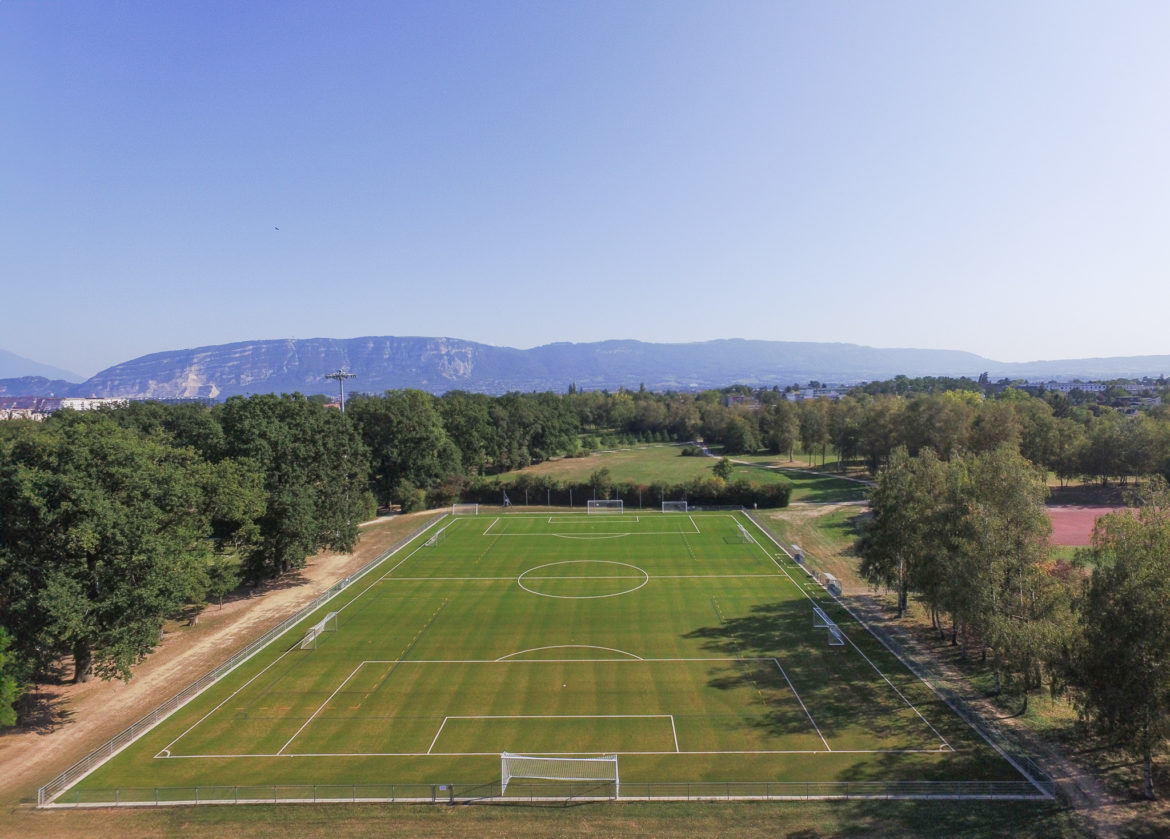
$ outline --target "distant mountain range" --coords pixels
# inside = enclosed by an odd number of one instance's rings
[[[873,348],[851,344],[730,339],[673,344],[618,340],[589,343],[556,343],[525,350],[493,346],[452,338],[422,337],[367,337],[348,339],[295,339],[251,341],[150,354],[109,368],[79,384],[25,370],[21,378],[0,379],[0,394],[150,398],[226,398],[233,395],[270,392],[337,393],[337,383],[323,377],[338,368],[355,373],[346,390],[379,393],[387,389],[416,388],[439,394],[456,389],[495,394],[511,391],[564,391],[571,383],[582,389],[647,388],[653,390],[692,390],[739,384],[780,387],[811,381],[852,383],[904,376],[978,376],[985,371],[994,379],[1101,379],[1158,376],[1170,371],[1170,355],[1006,363],[959,351]],[[19,357],[3,352],[0,361]]]

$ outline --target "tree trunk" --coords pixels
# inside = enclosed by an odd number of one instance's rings
[[[73,652],[75,664],[74,683],[82,683],[90,681],[93,676],[93,663],[91,650],[84,644],[79,643],[74,648]]]
[[[1156,798],[1153,781],[1152,766],[1152,756],[1150,751],[1146,750],[1144,757],[1144,791],[1145,797],[1149,800],[1153,800]]]

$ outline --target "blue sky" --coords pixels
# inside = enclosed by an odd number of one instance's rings
[[[514,347],[620,338],[675,342],[733,337],[969,350],[1002,361],[1170,353],[1166,324],[1170,290],[1170,4],[1162,2],[601,2],[36,2],[0,2],[0,348],[86,375],[145,353],[258,338],[443,335]]]

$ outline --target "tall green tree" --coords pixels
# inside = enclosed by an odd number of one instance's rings
[[[373,511],[368,488],[369,453],[347,415],[297,394],[231,397],[220,409],[225,456],[254,465],[263,477],[264,509],[257,521],[258,542],[245,561],[245,576],[252,582],[302,567],[307,558],[323,548],[343,551],[352,549],[358,538],[357,524]]]
[[[931,589],[933,564],[942,552],[939,544],[940,504],[945,488],[945,466],[929,448],[912,458],[904,448],[898,448],[891,454],[888,464],[879,471],[875,487],[869,495],[872,517],[864,528],[857,547],[861,557],[860,573],[873,585],[883,586],[897,592],[898,618],[905,613],[912,581],[921,589]]]
[[[65,412],[11,445],[0,472],[0,604],[16,653],[39,670],[64,654],[73,654],[77,682],[97,676],[129,678],[132,666],[156,645],[164,618],[203,595],[203,570],[210,557],[210,518],[207,494],[209,466],[190,449],[178,449],[118,425],[105,411],[83,416]]]
[[[12,638],[4,627],[0,626],[0,728],[10,727],[15,724],[17,717],[15,705],[25,690],[27,675],[27,669],[11,650]]]
[[[1099,518],[1092,546],[1096,566],[1079,613],[1083,640],[1075,660],[1073,680],[1079,707],[1086,719],[1143,763],[1143,791],[1150,800],[1155,797],[1153,763],[1155,754],[1163,749],[1170,735],[1170,615],[1165,605],[1170,602],[1170,493],[1160,479],[1146,494],[1146,502],[1135,516],[1126,511]]]

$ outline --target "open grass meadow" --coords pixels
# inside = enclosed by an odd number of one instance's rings
[[[628,482],[645,485],[653,483],[673,484],[684,483],[698,477],[709,477],[715,460],[708,457],[683,456],[681,446],[666,444],[646,444],[641,446],[594,453],[584,457],[557,459],[496,476],[496,481],[509,482],[521,474],[544,477],[564,482],[585,482],[597,470],[606,469],[615,483]],[[866,486],[856,481],[817,471],[785,467],[773,456],[737,456],[731,480],[744,480],[757,485],[779,483],[792,486],[790,501],[824,503],[865,499]],[[530,500],[535,505],[542,501],[534,494]],[[519,504],[523,499],[513,498],[513,503]]]
[[[893,783],[909,784],[921,793],[993,790],[1036,794],[1020,774],[740,513],[555,513],[449,516],[341,591],[334,599],[60,796],[59,803],[317,798],[438,798],[455,790],[499,785],[501,752],[570,757],[617,754],[622,797],[716,794],[824,794],[849,781],[855,795]],[[305,646],[306,632],[331,612],[331,628]],[[816,605],[840,628],[837,634],[813,618]],[[532,795],[532,789],[517,779],[508,795]],[[617,788],[594,783],[593,793],[609,797]]]

